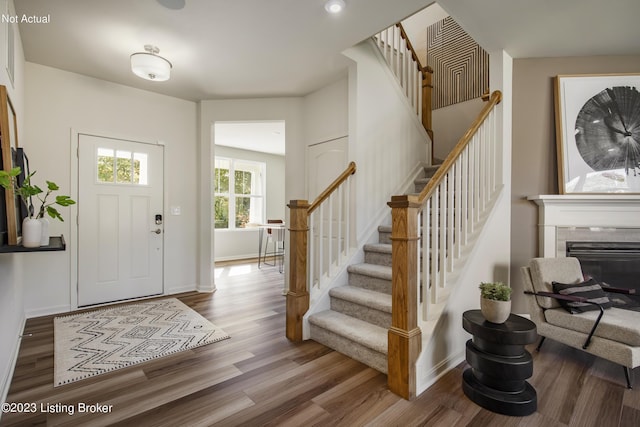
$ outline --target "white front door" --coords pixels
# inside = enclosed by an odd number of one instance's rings
[[[163,176],[164,154],[162,146],[81,134],[78,145],[78,223],[78,307],[159,294],[163,294]]]

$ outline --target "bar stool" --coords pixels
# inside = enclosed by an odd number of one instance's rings
[[[285,247],[285,243],[284,239],[285,235],[285,231],[284,227],[279,227],[275,228],[266,228],[266,235],[263,259],[263,264],[271,266],[276,266],[276,262],[279,262],[279,272],[283,273],[283,264]],[[284,221],[280,219],[268,219],[266,224],[284,224]],[[273,257],[273,263],[271,264],[266,261],[266,257]],[[272,249],[268,250],[271,243]]]

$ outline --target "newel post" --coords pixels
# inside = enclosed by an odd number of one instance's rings
[[[432,85],[433,69],[429,66],[427,66],[422,69],[422,118],[422,123],[432,141],[433,141],[432,116],[432,97],[433,83]]]
[[[298,342],[303,340],[303,317],[309,307],[309,293],[307,287],[307,245],[308,223],[308,212],[309,204],[307,200],[291,200],[288,206],[290,209],[290,241],[289,248],[290,252],[289,267],[289,290],[286,296],[286,335],[288,339],[293,341]]]
[[[391,391],[407,399],[412,399],[416,394],[416,362],[421,350],[421,331],[418,325],[418,252],[419,239],[418,230],[418,216],[420,205],[414,196],[394,196],[388,204],[392,209],[392,325],[388,332],[388,386]]]

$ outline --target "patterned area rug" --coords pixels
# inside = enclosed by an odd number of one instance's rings
[[[171,354],[229,338],[227,334],[177,299],[171,298],[102,309],[54,319],[54,383],[55,387]]]

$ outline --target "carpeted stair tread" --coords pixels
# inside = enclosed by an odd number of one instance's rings
[[[313,315],[309,317],[309,322],[316,326],[332,332],[354,342],[383,354],[387,354],[387,336],[388,330],[384,328],[354,318],[331,310],[327,310]]]
[[[357,304],[388,313],[392,313],[392,302],[391,295],[363,288],[348,285],[334,288],[330,291],[330,297],[337,298]]]
[[[378,232],[388,233],[392,232],[392,227],[387,225],[382,225],[378,226]]]
[[[348,265],[347,271],[350,273],[355,273],[368,276],[374,277],[385,280],[392,280],[392,268],[388,266],[384,266],[373,264],[363,263]]]
[[[379,243],[373,243],[369,244],[365,244],[363,248],[364,250],[365,251],[382,253],[387,254],[391,254],[392,252],[392,246],[391,244]]]
[[[431,177],[426,177],[424,178],[418,178],[414,180],[414,183],[417,184],[422,184],[426,185],[431,179]]]
[[[440,164],[434,164],[430,166],[425,166],[424,169],[425,173],[427,177],[432,177],[439,168],[442,165]]]

